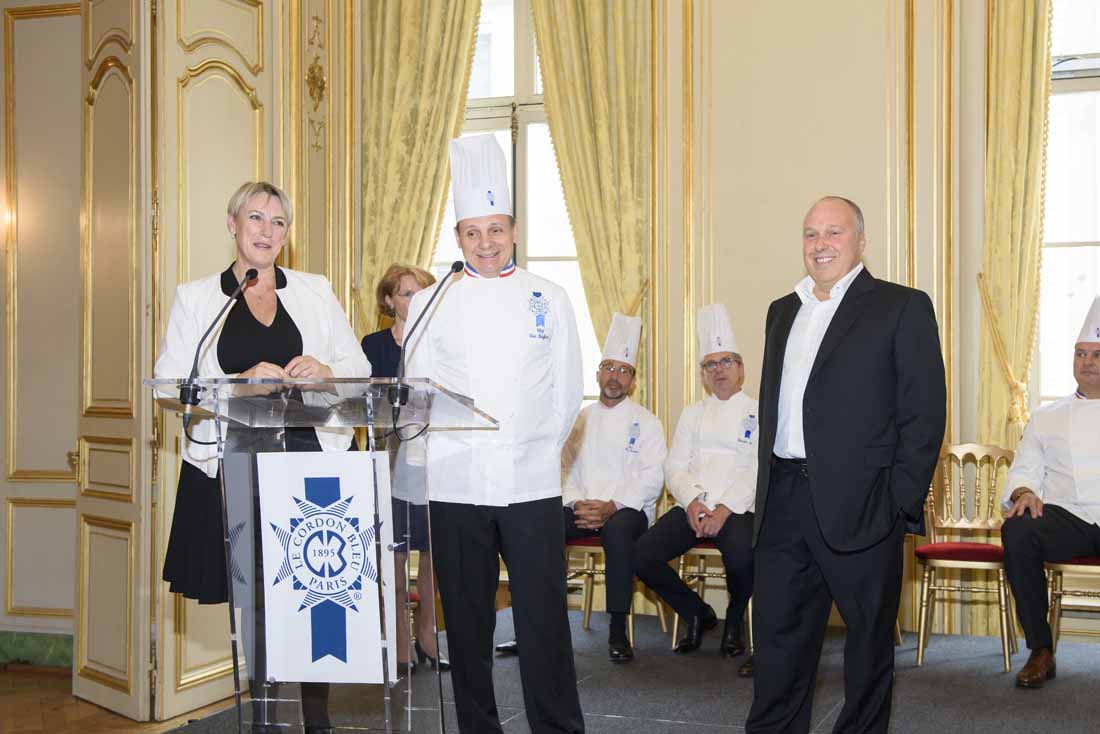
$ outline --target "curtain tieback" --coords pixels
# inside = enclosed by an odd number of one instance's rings
[[[977,282],[986,319],[990,326],[990,331],[996,357],[1010,392],[1007,420],[1020,432],[1029,420],[1028,387],[1025,380],[1016,379],[1012,372],[1003,338],[993,308],[992,302],[983,273],[978,273]]]

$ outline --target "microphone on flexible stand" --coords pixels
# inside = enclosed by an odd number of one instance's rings
[[[183,406],[183,425],[185,433],[192,419],[192,409],[200,404],[200,399],[203,388],[194,382],[198,378],[199,360],[203,345],[228,308],[232,305],[247,283],[258,278],[258,271],[254,268],[250,268],[246,272],[244,277],[239,284],[200,339],[196,349],[190,374],[186,381],[179,385],[179,399]]]
[[[439,283],[429,298],[424,308],[412,326],[405,332],[402,343],[396,377],[397,382],[389,387],[387,396],[391,407],[398,409],[408,403],[409,386],[403,382],[405,370],[405,353],[411,337],[417,327],[429,312],[431,305],[439,294],[450,277],[464,269],[464,262],[455,260],[452,264],[448,272]],[[396,414],[394,420],[396,424]]]

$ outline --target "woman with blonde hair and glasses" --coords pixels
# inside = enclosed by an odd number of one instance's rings
[[[426,484],[423,468],[408,467],[404,447],[399,445],[396,451],[392,490],[392,506],[395,541],[402,550],[395,551],[397,602],[398,609],[405,609],[408,601],[407,559],[409,551],[414,550],[419,554],[417,588],[420,593],[419,612],[417,616],[414,649],[419,664],[429,663],[433,669],[449,670],[449,662],[439,656],[435,633],[435,586],[428,529]],[[411,298],[417,292],[435,283],[435,277],[427,271],[417,267],[399,264],[391,264],[376,287],[377,309],[383,316],[393,319],[392,326],[367,334],[362,341],[362,350],[374,367],[374,377],[396,377]],[[398,624],[398,663],[415,673],[416,663],[409,660],[409,628],[404,624]]]
[[[214,326],[199,358],[199,374],[208,377],[329,379],[335,377],[369,378],[372,370],[326,277],[278,267],[275,263],[286,242],[293,217],[291,201],[279,187],[262,181],[244,183],[228,201],[226,225],[235,246],[235,259],[223,272],[178,286],[155,369],[156,378],[188,377],[201,337],[241,282],[246,281],[234,304]],[[181,452],[183,458],[163,574],[172,591],[202,603],[226,603],[228,596],[217,458],[213,420],[197,420],[186,433]],[[352,447],[352,429],[287,428],[284,445],[288,451],[345,451]],[[302,683],[302,706],[307,734],[332,732],[327,710],[328,683]],[[255,722],[265,720],[262,699],[278,698],[277,684],[266,684],[266,656],[262,645],[257,644],[256,659],[249,661]],[[255,640],[264,640],[263,585],[256,583]],[[253,723],[253,732],[274,732],[282,729]],[[262,554],[256,553],[256,578],[262,578]],[[245,281],[249,270],[256,270],[256,278]]]

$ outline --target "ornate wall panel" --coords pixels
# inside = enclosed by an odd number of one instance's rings
[[[84,225],[82,403],[85,416],[133,418],[137,378],[135,366],[136,271],[136,234],[134,228],[136,202],[136,111],[133,82],[128,70],[117,57],[107,57],[99,66],[89,86],[84,115],[85,166],[84,177],[86,221]]]
[[[75,537],[72,531],[75,520],[75,501],[62,499],[8,498],[5,509],[6,541],[4,550],[5,614],[12,615],[70,618],[73,612]]]
[[[72,102],[79,96],[79,75],[71,70],[79,61],[78,51],[70,44],[55,45],[57,39],[76,38],[79,32],[78,4],[8,9],[3,16],[4,160],[4,196],[0,200],[6,232],[5,285],[5,368],[4,372],[6,473],[9,481],[70,482],[76,479],[66,454],[74,448],[78,410],[80,166],[79,121]],[[48,415],[42,411],[43,404],[52,407]]]
[[[264,169],[264,108],[255,91],[233,67],[222,61],[211,59],[189,68],[177,81],[177,109],[176,132],[178,143],[178,156],[175,162],[178,177],[177,212],[179,227],[178,273],[180,282],[223,270],[236,255],[225,223],[225,206],[230,196],[243,181],[260,178]]]
[[[136,469],[133,440],[129,438],[123,438],[92,436],[81,436],[79,452],[80,462],[80,492],[81,496],[127,502],[132,502],[134,498],[135,473]]]
[[[264,10],[262,0],[175,0],[176,25],[176,41],[184,51],[191,52],[205,45],[212,45],[229,52],[245,65],[254,76],[263,70],[264,46]]]
[[[133,523],[104,517],[82,515],[80,519],[80,597],[76,656],[76,675],[128,694],[133,687],[131,644],[133,618],[134,550]],[[95,569],[95,580],[92,584],[92,569]]]
[[[85,18],[83,37],[84,63],[87,69],[91,70],[100,54],[113,46],[116,52],[126,54],[131,51],[135,39],[139,0],[84,0],[83,11]]]
[[[232,659],[226,643],[229,633],[227,616],[223,605],[202,605],[174,594],[173,600],[176,619],[174,680],[176,691],[183,691],[213,680],[232,675]]]

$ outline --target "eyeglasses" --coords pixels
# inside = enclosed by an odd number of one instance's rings
[[[729,369],[736,361],[739,365],[741,361],[729,356],[721,358],[720,360],[709,360],[701,364],[703,369],[708,372],[715,372],[720,365],[724,369]]]
[[[634,375],[634,370],[627,366],[616,366],[610,363],[600,364],[599,370],[608,374],[614,374],[616,373],[624,377]]]

